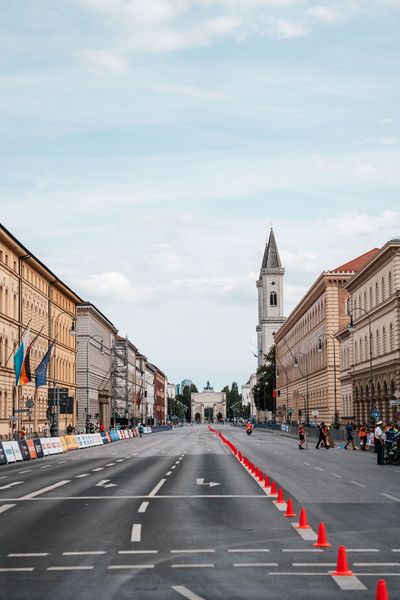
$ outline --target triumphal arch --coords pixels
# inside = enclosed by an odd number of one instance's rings
[[[207,385],[202,392],[191,392],[191,415],[192,421],[204,423],[208,421],[215,422],[222,420],[226,420],[226,392],[215,392],[208,381]]]

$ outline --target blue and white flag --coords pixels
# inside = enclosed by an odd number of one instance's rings
[[[46,385],[47,379],[47,369],[49,364],[51,352],[53,347],[54,342],[52,342],[42,360],[36,369],[36,377],[35,375],[36,383],[36,388],[41,386]]]

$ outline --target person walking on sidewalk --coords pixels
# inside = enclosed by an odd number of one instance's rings
[[[366,451],[367,440],[368,434],[368,428],[366,423],[364,423],[359,429],[359,434],[360,446],[361,450]]]
[[[329,449],[329,445],[328,447],[326,440],[325,428],[325,424],[326,423],[322,422],[319,428],[319,437],[318,441],[316,445],[316,450],[317,448],[318,450],[321,443],[326,447],[324,448]]]
[[[349,422],[348,422],[346,426],[346,430],[347,442],[344,448],[346,451],[349,444],[352,444],[352,449],[356,451],[356,448],[354,444],[354,439],[353,435],[354,429],[354,424]]]
[[[301,424],[300,423],[298,428],[299,444],[299,448],[300,450],[304,450],[305,436],[305,430],[303,425]]]

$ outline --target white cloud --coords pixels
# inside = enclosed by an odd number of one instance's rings
[[[323,224],[329,233],[338,237],[344,237],[361,235],[385,231],[386,234],[392,230],[394,232],[400,230],[400,211],[395,211],[387,210],[378,215],[363,213],[357,213],[347,212],[343,215],[335,218],[329,219]],[[369,250],[366,247],[365,251]]]
[[[331,24],[336,23],[342,20],[346,17],[348,13],[345,6],[343,7],[345,10],[340,11],[339,7],[333,5],[329,6],[318,5],[310,8],[307,10],[307,14],[317,20],[322,22]]]
[[[82,63],[84,65],[95,70],[104,70],[118,74],[122,74],[126,72],[129,66],[129,62],[128,59],[113,49],[87,49],[80,51],[79,56]]]
[[[398,139],[393,137],[384,137],[378,138],[374,137],[370,137],[365,140],[369,144],[391,146],[398,144]]]
[[[276,31],[279,36],[283,38],[290,38],[303,36],[307,34],[307,29],[303,23],[301,22],[290,21],[285,19],[280,19],[275,22]]]

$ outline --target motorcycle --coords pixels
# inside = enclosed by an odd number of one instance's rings
[[[252,429],[248,428],[246,430],[247,435],[249,435],[249,437],[252,433]]]

